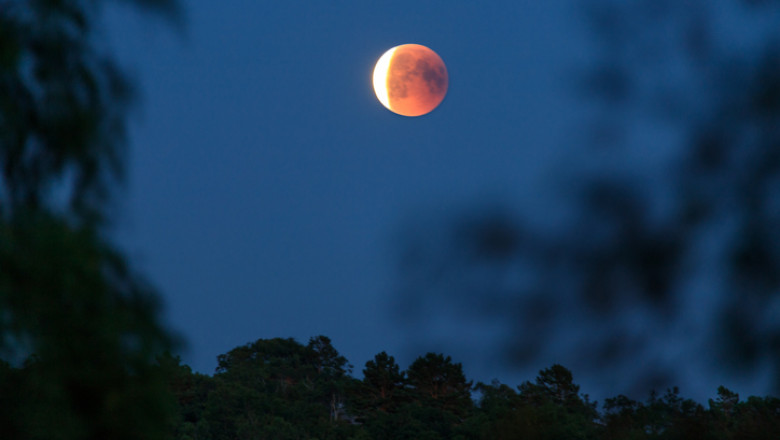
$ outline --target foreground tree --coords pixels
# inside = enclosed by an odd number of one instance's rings
[[[112,58],[99,51],[96,44],[100,14],[100,2],[31,0],[27,1],[0,1],[0,360],[0,383],[4,404],[0,413],[0,430],[4,439],[106,439],[165,438],[170,428],[170,407],[161,370],[154,365],[155,356],[172,346],[172,338],[159,321],[157,292],[133,270],[122,253],[106,239],[106,226],[113,187],[122,180],[125,115],[133,93]],[[129,3],[171,13],[176,9],[174,0],[137,0]]]

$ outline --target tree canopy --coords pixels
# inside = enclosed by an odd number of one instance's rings
[[[661,395],[650,389],[646,401],[636,401],[622,395],[607,399],[601,407],[581,392],[571,371],[558,363],[540,370],[537,376],[514,387],[500,382],[474,384],[464,376],[461,364],[440,353],[427,353],[418,357],[404,371],[387,352],[381,352],[365,363],[361,379],[348,374],[346,359],[340,355],[327,337],[317,335],[305,345],[291,339],[263,339],[238,347],[219,357],[219,366],[213,376],[194,373],[176,357],[166,356],[159,363],[169,372],[169,388],[178,407],[173,439],[273,438],[278,439],[559,439],[623,439],[650,440],[673,439],[774,439],[780,430],[780,399],[773,397],[751,397],[741,401],[738,394],[721,386],[707,406],[682,396],[676,387],[665,390]],[[329,359],[338,359],[331,371],[320,368],[324,345]],[[334,418],[334,402],[339,416]]]

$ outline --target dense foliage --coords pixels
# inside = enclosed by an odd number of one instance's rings
[[[82,0],[0,0],[0,439],[163,439],[169,431],[173,400],[167,398],[166,383],[155,363],[156,355],[172,347],[175,339],[159,321],[157,292],[134,269],[121,250],[107,238],[113,192],[123,176],[126,116],[133,97],[132,87],[109,52],[101,48],[99,27],[102,2]],[[176,0],[126,0],[129,5],[174,14]]]
[[[365,363],[361,380],[352,376],[348,361],[337,352],[327,337],[317,336],[304,345],[292,339],[263,339],[238,347],[218,357],[219,366],[213,376],[194,373],[175,356],[166,356],[158,362],[169,378],[169,387],[177,403],[177,418],[172,425],[176,440],[237,439],[562,439],[777,439],[780,434],[780,399],[773,397],[751,397],[742,401],[734,391],[719,387],[715,398],[706,405],[681,397],[677,388],[668,389],[662,396],[652,391],[645,402],[635,401],[623,395],[608,399],[600,407],[581,392],[570,371],[561,365],[554,365],[539,372],[538,377],[514,387],[499,382],[474,384],[465,377],[461,364],[442,354],[428,353],[416,359],[406,370],[402,370],[393,357],[383,351]]]

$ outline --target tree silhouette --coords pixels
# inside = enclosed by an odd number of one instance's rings
[[[0,416],[0,430],[5,438],[45,439],[164,438],[170,427],[170,408],[161,371],[154,364],[156,356],[172,346],[173,338],[158,320],[158,295],[105,237],[112,191],[122,178],[125,118],[133,90],[110,56],[98,50],[99,2],[35,0],[0,2],[0,358],[5,361],[0,371],[0,388],[7,392]],[[177,4],[172,0],[146,0],[129,3],[174,14]]]
[[[261,339],[233,349],[219,356],[214,388],[207,398],[208,403],[203,414],[203,424],[208,426],[211,437],[217,439],[225,439],[251,437],[264,438],[345,438],[342,434],[350,430],[348,422],[345,418],[345,394],[356,386],[356,380],[348,376],[349,367],[345,358],[336,351],[327,336],[312,337],[305,346],[290,338]]]
[[[425,356],[417,358],[407,369],[407,380],[413,400],[419,401],[425,405],[439,407],[459,417],[464,417],[471,408],[471,401],[470,392],[472,383],[467,381],[464,374],[460,363],[453,363],[451,357],[428,352]]]
[[[194,373],[177,358],[169,355],[161,357],[159,367],[171,372],[168,376],[178,409],[174,432],[177,439],[273,438],[278,439],[316,438],[321,439],[497,439],[627,439],[638,440],[693,439],[775,439],[780,425],[780,399],[751,397],[742,402],[736,393],[722,387],[708,409],[690,399],[681,397],[678,387],[669,388],[661,397],[653,391],[643,403],[622,395],[607,399],[601,412],[580,390],[571,371],[559,364],[540,370],[535,380],[511,387],[495,380],[489,385],[480,382],[471,390],[470,382],[449,356],[431,353],[418,357],[406,372],[401,371],[392,356],[382,352],[366,363],[362,380],[355,379],[344,391],[345,419],[335,421],[327,417],[327,404],[316,397],[321,392],[314,384],[317,380],[300,373],[319,376],[323,373],[312,360],[311,341],[317,346],[328,338],[317,336],[304,346],[290,339],[261,340],[234,349],[220,357],[225,368],[210,377]],[[299,378],[287,381],[287,388],[279,388],[270,377]],[[475,390],[476,402],[465,395]]]
[[[363,380],[357,385],[358,389],[352,392],[354,397],[351,410],[359,417],[369,416],[379,411],[388,413],[395,412],[404,401],[405,376],[393,357],[383,351],[375,356],[373,360],[367,361],[363,370]]]

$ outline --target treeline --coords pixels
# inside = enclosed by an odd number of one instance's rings
[[[541,371],[536,379],[514,387],[499,383],[483,384],[467,380],[460,364],[441,354],[429,353],[416,359],[406,370],[402,370],[392,356],[382,351],[364,365],[361,380],[352,376],[352,368],[327,337],[317,336],[304,345],[292,339],[264,339],[236,348],[218,357],[218,368],[213,376],[195,373],[177,357],[166,355],[158,361],[167,378],[177,416],[170,426],[175,440],[290,439],[417,439],[621,439],[779,439],[780,435],[780,399],[773,397],[750,397],[742,402],[736,393],[721,386],[706,407],[692,400],[681,397],[677,388],[667,390],[662,396],[652,392],[645,402],[634,401],[622,395],[606,400],[600,408],[580,391],[568,369],[557,364]]]

